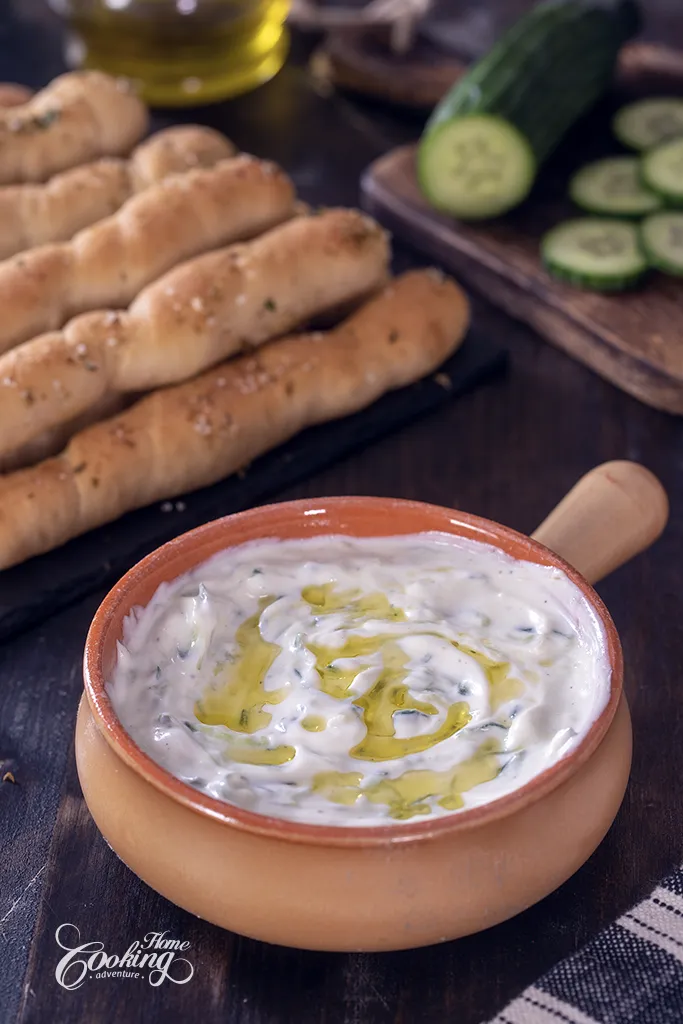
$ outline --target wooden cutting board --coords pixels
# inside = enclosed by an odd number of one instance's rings
[[[432,211],[420,194],[415,177],[415,146],[400,147],[375,161],[360,182],[364,206],[400,237],[415,245],[512,316],[531,325],[542,336],[630,394],[656,408],[683,416],[683,282],[653,273],[639,290],[617,295],[602,295],[570,287],[552,279],[540,264],[538,252],[542,232],[565,217],[579,214],[566,199],[567,179],[581,163],[619,150],[611,139],[609,122],[618,105],[642,93],[683,91],[683,56],[655,46],[629,47],[628,75],[615,94],[573,131],[539,177],[530,199],[511,215],[485,224],[465,224]],[[657,82],[656,69],[660,64],[664,83]]]

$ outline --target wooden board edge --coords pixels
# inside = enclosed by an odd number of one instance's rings
[[[361,204],[365,210],[384,224],[392,233],[436,258],[463,281],[513,318],[529,325],[547,341],[581,362],[610,383],[652,408],[675,415],[683,415],[683,381],[678,383],[666,374],[635,356],[613,346],[607,337],[594,332],[527,290],[512,277],[504,276],[495,268],[473,258],[466,252],[446,244],[440,236],[438,221],[425,223],[418,211],[385,188],[378,179],[382,164],[415,147],[408,144],[381,156],[369,166],[360,178]],[[564,343],[562,336],[571,339],[572,344]]]

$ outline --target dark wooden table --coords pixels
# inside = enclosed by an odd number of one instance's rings
[[[478,936],[432,948],[390,955],[323,955],[270,947],[220,931],[175,908],[138,881],[104,844],[83,803],[74,766],[72,734],[81,681],[81,655],[86,628],[102,594],[96,594],[0,648],[0,750],[15,760],[17,784],[0,784],[0,1024],[38,1022],[229,1022],[233,1024],[410,1024],[415,1021],[478,1024],[561,957],[571,952],[640,896],[680,859],[683,847],[682,578],[683,422],[638,404],[480,301],[474,305],[478,325],[505,344],[511,354],[509,374],[278,497],[354,492],[404,496],[464,508],[529,532],[581,474],[606,458],[639,459],[659,475],[672,497],[672,525],[655,548],[618,572],[599,588],[621,630],[635,731],[635,760],[629,792],[613,829],[589,863],[554,895],[514,920]],[[375,155],[417,134],[418,121],[347,98],[323,98],[313,90],[300,62],[293,61],[273,83],[250,96],[197,115],[227,132],[242,148],[280,161],[312,202],[354,203],[360,172]],[[75,923],[83,941],[101,941],[109,953],[122,953],[134,939],[157,930],[189,942],[195,976],[188,986],[151,986],[127,980],[91,980],[75,991],[63,991],[55,981],[57,926]],[[40,85],[62,69],[58,28],[36,0],[5,0],[0,11],[0,77]],[[648,0],[648,35],[683,44],[681,0]],[[492,31],[527,4],[488,1],[483,31]],[[418,259],[405,249],[398,254],[402,265]]]

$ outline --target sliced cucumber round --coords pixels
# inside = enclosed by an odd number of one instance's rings
[[[630,287],[638,281],[647,268],[647,262],[640,247],[638,231],[634,225],[603,218],[581,218],[563,222],[545,234],[541,242],[541,252],[544,264],[551,274],[572,284],[599,291],[617,291]]]
[[[677,276],[683,276],[683,212],[669,212],[663,211],[647,217],[641,225],[641,233],[643,248],[651,266],[670,274]]]
[[[642,159],[641,172],[644,185],[659,195],[667,205],[676,206],[683,206],[683,138],[678,138],[661,144],[644,155]]]
[[[579,206],[590,213],[630,217],[640,217],[658,210],[662,204],[660,198],[641,184],[640,175],[640,162],[638,157],[622,156],[600,160],[587,165],[579,170],[570,181],[570,197]]]
[[[441,123],[423,137],[418,153],[417,169],[419,184],[425,196],[434,207],[461,219],[482,219],[495,217],[518,205],[530,191],[536,172],[536,162],[528,141],[513,125],[501,118],[486,114],[472,114]]]
[[[620,109],[614,118],[612,127],[615,135],[624,145],[637,150],[646,150],[672,138],[683,136],[683,98],[671,97],[656,97],[635,102]]]

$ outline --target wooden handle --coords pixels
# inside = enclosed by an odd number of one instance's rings
[[[582,573],[589,582],[595,583],[648,547],[661,535],[668,518],[669,506],[666,492],[657,478],[643,466],[630,461],[614,461],[599,465],[581,478],[531,536],[558,554]]]

